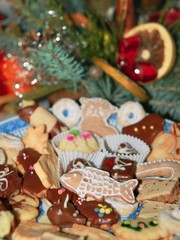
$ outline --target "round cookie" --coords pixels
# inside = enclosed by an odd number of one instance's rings
[[[72,99],[68,98],[62,98],[54,103],[52,107],[52,113],[62,122],[67,126],[70,128],[76,125],[79,121],[81,116],[81,112],[80,107],[77,102]]]
[[[145,110],[144,109],[140,103],[131,101],[128,101],[121,105],[117,113],[117,121],[120,126],[124,127],[130,125],[131,125],[138,122],[144,118],[146,114]]]

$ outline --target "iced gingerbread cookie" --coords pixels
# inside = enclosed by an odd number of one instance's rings
[[[82,198],[87,197],[91,197],[99,201],[105,200],[107,198],[116,198],[120,199],[125,202],[133,204],[135,201],[133,190],[135,189],[138,183],[139,182],[135,179],[130,180],[123,183],[121,183],[114,179],[110,177],[110,174],[106,171],[105,171],[91,167],[87,167],[83,169],[73,169],[67,173],[63,174],[60,179],[61,184],[67,188],[69,190],[75,193],[80,197]]]
[[[121,105],[117,113],[117,121],[119,125],[120,126],[124,127],[125,126],[131,125],[138,122],[144,118],[146,114],[145,110],[144,109],[140,103],[131,101],[128,101]]]
[[[81,110],[79,105],[75,100],[68,98],[63,98],[55,102],[52,106],[52,113],[62,122],[67,126],[70,128],[74,127],[79,122],[81,115]]]
[[[156,136],[164,131],[164,120],[160,115],[153,113],[152,113],[143,118],[142,120],[136,123],[122,128],[122,133],[136,137],[140,139],[146,143],[147,143],[150,147],[153,142]]]
[[[108,124],[108,119],[110,115],[117,112],[117,107],[116,107],[112,105],[106,100],[99,98],[80,98],[80,101],[82,109],[82,116],[80,126],[82,130],[87,131],[91,131],[101,136],[105,136],[113,134],[115,134],[118,132],[117,129],[112,126]]]

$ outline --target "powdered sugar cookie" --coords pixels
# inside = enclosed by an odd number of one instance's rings
[[[101,98],[83,98],[85,97],[81,98],[80,99],[82,115],[80,126],[81,130],[91,131],[101,136],[105,136],[113,134],[115,134],[118,132],[117,129],[107,123],[109,122],[107,121],[111,114],[117,112],[117,107],[113,106],[110,102]]]
[[[146,113],[142,105],[138,102],[130,101],[128,101],[126,102],[120,106],[120,107],[117,114],[117,121],[119,125],[123,127],[126,126],[131,125],[138,122],[144,118],[146,114]]]
[[[79,121],[81,116],[81,112],[79,104],[74,100],[69,98],[63,98],[57,101],[52,105],[52,109],[51,109],[53,114],[62,122],[67,126],[70,128],[74,127]]]

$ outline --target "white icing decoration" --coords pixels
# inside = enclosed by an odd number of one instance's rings
[[[123,161],[121,161],[117,156],[115,159],[115,165],[113,166],[113,170],[120,170],[124,171],[126,168],[124,167],[128,166],[131,166],[133,164],[131,163],[126,163]]]
[[[0,190],[3,191],[7,190],[8,186],[8,181],[5,177],[12,173],[12,171],[10,172],[8,172],[9,170],[8,166],[7,168],[3,169],[5,170],[0,171]],[[5,186],[3,189],[3,184],[5,184]]]
[[[64,208],[67,208],[67,206],[69,199],[69,194],[67,194],[65,199],[64,202]]]
[[[74,178],[74,172],[78,172],[81,176],[81,177],[78,181],[78,185],[75,191],[81,199],[82,198],[83,198],[90,193],[92,195],[97,199],[102,199],[106,197],[110,197],[111,196],[124,199],[129,203],[134,203],[134,198],[133,189],[137,184],[138,183],[137,179],[130,180],[123,183],[121,183],[112,178],[111,178],[109,173],[105,171],[91,167],[87,167],[83,169],[72,169],[69,173],[68,171],[68,176],[71,175],[71,181],[74,181],[73,176]],[[67,178],[65,173],[60,179],[61,179],[62,184],[65,183],[66,187],[70,189],[72,189],[71,184],[66,182]],[[126,191],[127,191],[126,196],[122,193]]]

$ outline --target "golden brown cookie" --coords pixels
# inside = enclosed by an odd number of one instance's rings
[[[68,233],[73,234],[77,234],[81,233],[81,235],[85,237],[89,240],[117,240],[117,238],[115,236],[108,232],[104,230],[98,229],[100,228],[88,227],[83,225],[73,224],[72,228],[68,228],[62,229],[62,231]]]
[[[12,235],[12,239],[15,240],[40,240],[42,235],[47,232],[51,232],[58,231],[59,229],[59,227],[47,224],[41,224],[34,221],[22,221],[15,230],[13,234]]]
[[[26,147],[31,148],[35,150],[41,154],[46,154],[48,153],[47,149],[48,139],[48,133],[45,132],[45,125],[39,125],[36,127],[29,126],[26,130],[26,131],[25,135],[22,138],[22,140]]]
[[[35,171],[42,183],[45,188],[58,188],[60,184],[59,181],[57,172],[57,168],[59,172],[59,175],[62,175],[62,170],[58,168],[58,159],[57,155],[56,155],[52,146],[51,143],[48,143],[48,148],[47,146],[48,154],[43,154],[39,159],[34,165],[34,167]]]
[[[113,225],[112,228],[116,237],[119,239],[124,240],[160,240],[158,239],[167,240],[172,240],[173,235],[166,230],[165,230],[160,227],[157,220],[152,218],[144,219],[137,217],[139,218],[133,219],[129,219],[122,222],[119,222]]]
[[[162,133],[164,134],[159,134],[154,140],[151,146],[152,148],[152,150],[147,159],[147,161],[153,161],[163,159],[172,158],[173,160],[173,152],[175,151],[176,145],[176,138],[173,134],[169,133]]]

